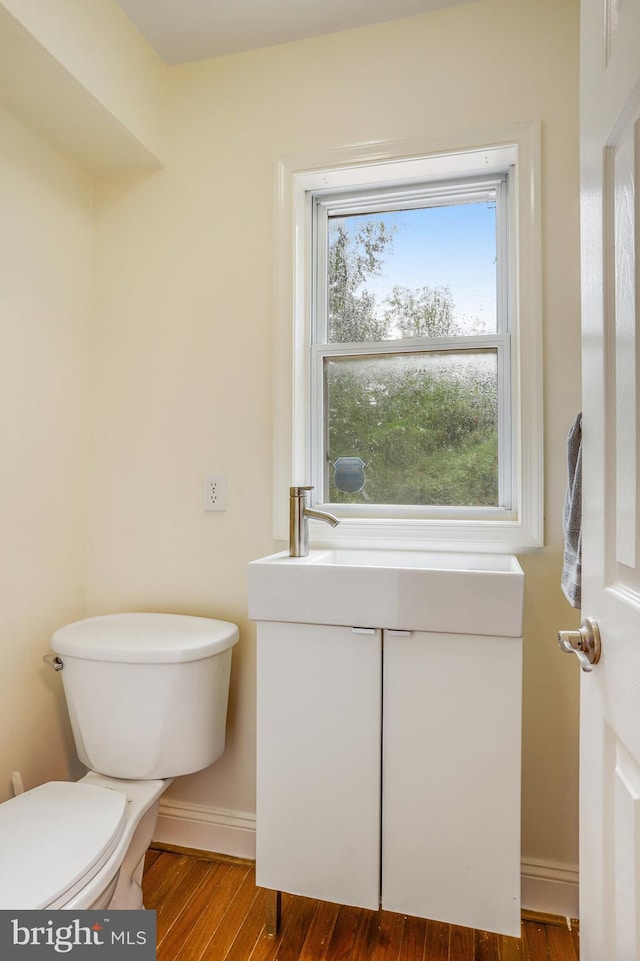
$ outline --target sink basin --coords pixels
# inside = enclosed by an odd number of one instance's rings
[[[380,567],[399,569],[410,569],[460,571],[512,571],[513,556],[507,555],[496,555],[491,558],[481,554],[392,550],[360,549],[339,549],[312,552],[314,556],[305,559],[311,563],[325,565]],[[277,558],[283,555],[272,555]]]
[[[519,637],[522,633],[523,572],[513,555],[369,549],[338,549],[334,550],[311,550],[306,558],[291,558],[285,551],[249,563],[249,615],[252,619],[464,634]]]

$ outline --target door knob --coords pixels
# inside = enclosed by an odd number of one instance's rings
[[[576,653],[583,671],[588,672],[592,671],[593,666],[599,662],[601,651],[601,642],[599,629],[597,623],[589,618],[585,618],[579,630],[575,631],[559,631],[558,636],[559,645],[564,653]]]

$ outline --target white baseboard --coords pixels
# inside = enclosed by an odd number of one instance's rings
[[[578,870],[577,866],[533,859],[523,859],[521,863],[521,895],[522,909],[574,918],[579,918],[579,899]]]
[[[170,844],[244,858],[255,859],[255,814],[211,807],[192,803],[169,799],[161,800],[154,840]]]
[[[255,860],[255,814],[212,807],[169,799],[161,800],[154,840],[169,844]],[[522,909],[574,918],[578,917],[578,870],[576,866],[523,858],[521,871],[522,883]]]

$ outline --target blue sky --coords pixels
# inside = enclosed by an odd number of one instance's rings
[[[392,246],[384,258],[382,275],[369,279],[367,286],[380,301],[397,285],[412,288],[427,286],[449,286],[453,296],[456,322],[463,330],[471,332],[489,332],[496,329],[496,246],[495,205],[482,202],[415,209],[340,218],[347,230],[354,233],[362,223],[374,218],[384,221],[389,228],[395,227]]]

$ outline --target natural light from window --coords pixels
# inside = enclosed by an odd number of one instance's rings
[[[377,249],[363,266],[358,294],[372,298],[373,312],[379,320],[389,315],[388,337],[412,336],[397,322],[414,306],[419,309],[424,286],[441,293],[455,333],[487,333],[496,330],[496,231],[495,200],[486,202],[436,206],[372,214],[331,217],[329,221],[329,250],[336,250],[342,244],[354,257],[358,250],[363,254],[366,249],[367,232],[371,233],[370,248],[376,242]],[[343,339],[331,329],[330,340]]]
[[[473,550],[522,550],[542,544],[542,326],[539,197],[540,130],[536,124],[521,124],[427,142],[368,144],[283,160],[277,166],[276,382],[274,507],[277,538],[287,536],[289,485],[311,485],[310,504],[337,514],[341,522],[336,528],[310,522],[310,543],[325,546],[380,546]]]
[[[503,509],[510,507],[510,479],[505,465],[509,456],[508,429],[510,418],[502,382],[509,379],[507,298],[497,289],[508,270],[503,260],[507,246],[498,235],[506,222],[496,209],[507,201],[507,175],[500,178],[388,189],[375,194],[315,195],[315,209],[315,380],[312,390],[312,415],[316,440],[313,477],[322,502],[343,507],[406,506],[422,508]]]

